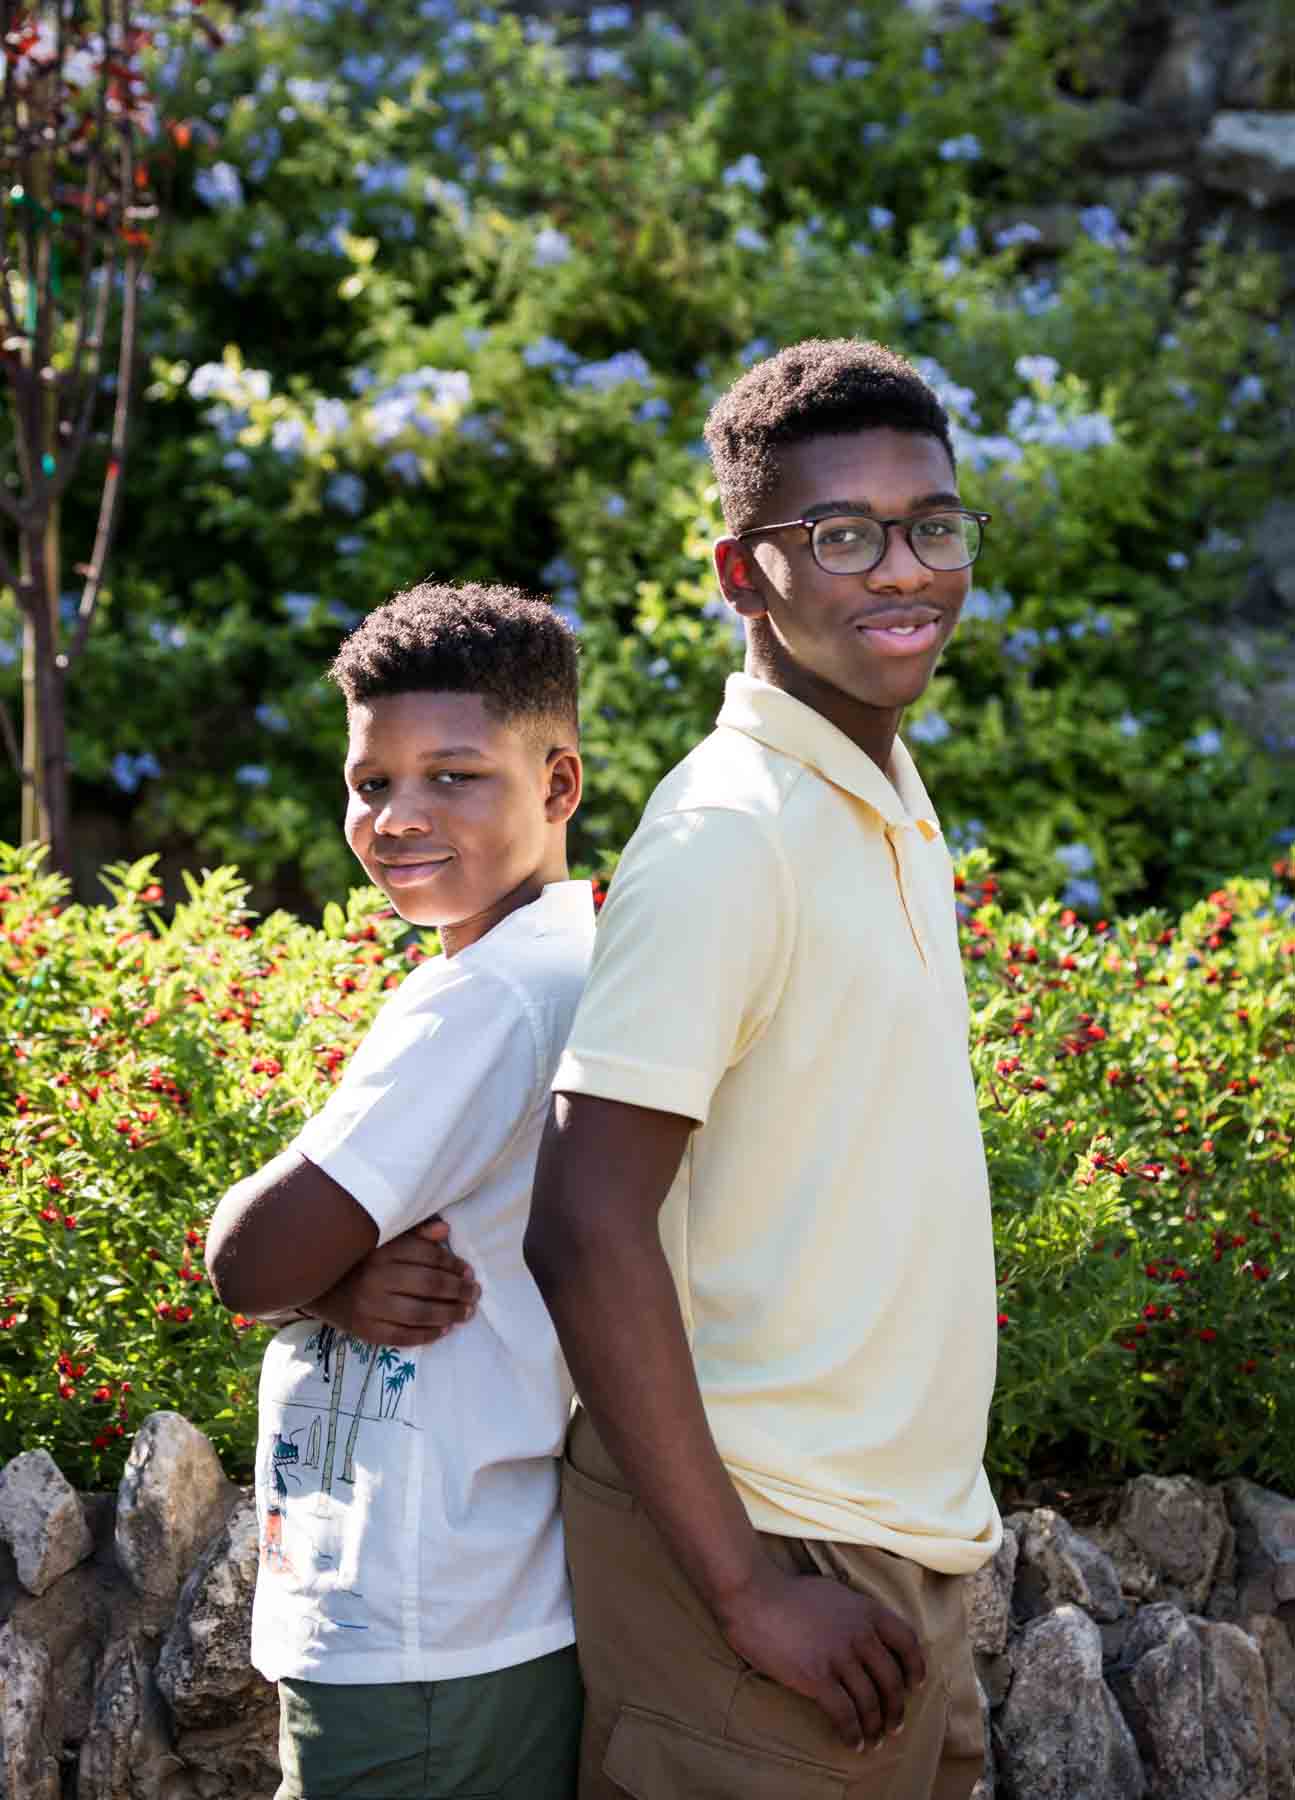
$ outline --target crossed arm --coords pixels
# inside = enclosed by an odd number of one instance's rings
[[[299,1312],[322,1319],[369,1341],[402,1346],[434,1342],[454,1325],[471,1317],[480,1291],[471,1268],[448,1249],[449,1227],[435,1216],[379,1247],[377,1224],[347,1190],[297,1151],[287,1150],[229,1190],[216,1209],[207,1236],[206,1263],[214,1291],[227,1308],[260,1318]]]

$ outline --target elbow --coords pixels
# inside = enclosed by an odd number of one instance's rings
[[[247,1284],[239,1265],[247,1260],[238,1254],[238,1234],[227,1214],[233,1205],[235,1189],[231,1191],[220,1204],[208,1227],[204,1253],[205,1267],[212,1289],[220,1303],[230,1311],[253,1315],[256,1311],[256,1296],[247,1291]]]

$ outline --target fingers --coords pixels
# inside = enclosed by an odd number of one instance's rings
[[[926,1680],[927,1670],[924,1654],[919,1639],[904,1619],[888,1609],[881,1608],[873,1622],[877,1635],[898,1660],[903,1670],[906,1687],[914,1692]]]
[[[474,1306],[481,1296],[480,1285],[470,1278],[462,1278],[456,1274],[414,1265],[387,1265],[380,1269],[366,1272],[361,1292],[371,1307],[381,1299],[398,1296],[411,1300]]]
[[[351,1334],[370,1344],[399,1348],[416,1347],[432,1344],[447,1336],[452,1327],[416,1328],[387,1319],[361,1319],[355,1323]]]
[[[868,1748],[873,1740],[862,1725],[858,1699],[840,1682],[830,1682],[814,1690],[814,1698],[831,1722],[842,1742],[851,1750],[862,1750]],[[880,1715],[874,1697],[873,1710],[879,1721]]]
[[[405,1266],[416,1269],[441,1269],[471,1279],[473,1274],[472,1267],[445,1246],[412,1240],[413,1234],[405,1234],[369,1254],[370,1261],[385,1266]]]
[[[854,1699],[863,1731],[870,1743],[877,1743],[885,1733],[897,1731],[904,1723],[904,1683],[901,1667],[874,1631],[867,1632],[855,1640],[855,1658],[840,1671],[840,1678]]]
[[[406,1235],[416,1237],[428,1243],[440,1243],[447,1242],[450,1236],[450,1226],[438,1215],[433,1215],[413,1228]]]

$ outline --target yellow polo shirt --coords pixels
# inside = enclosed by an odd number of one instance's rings
[[[967,1048],[968,1011],[957,938],[950,859],[913,761],[897,739],[888,780],[864,752],[811,708],[765,682],[734,674],[714,731],[657,788],[617,870],[597,933],[592,973],[553,1087],[688,1116],[699,1122],[659,1220],[708,1417],[720,1453],[759,1531],[879,1546],[942,1573],[973,1571],[997,1549],[1002,1526],[981,1464],[996,1360],[995,1277],[986,1168]]]

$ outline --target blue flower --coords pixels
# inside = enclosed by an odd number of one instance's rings
[[[1060,365],[1055,358],[1042,354],[1020,356],[1014,365],[1016,374],[1024,381],[1041,386],[1045,389],[1050,388],[1060,372]]]
[[[243,764],[235,770],[234,779],[240,784],[252,787],[261,787],[267,785],[271,778],[269,769],[265,765],[255,764]]]
[[[624,496],[618,493],[611,493],[604,499],[603,509],[607,516],[617,518],[624,516],[627,509],[627,502]]]
[[[959,0],[959,10],[963,15],[987,24],[993,22],[997,11],[996,0]]]
[[[939,712],[932,711],[923,715],[908,726],[906,735],[914,742],[931,745],[939,744],[944,741],[951,735],[952,729],[948,722]]]
[[[768,240],[761,232],[749,225],[741,225],[734,231],[733,242],[738,248],[760,253],[768,248]]]
[[[573,250],[570,241],[563,232],[552,226],[545,226],[536,235],[532,249],[532,261],[535,266],[541,268],[559,265],[568,261]]]
[[[955,137],[943,140],[938,147],[938,153],[942,160],[949,161],[965,160],[970,161],[978,160],[982,154],[982,148],[978,138],[972,133],[965,133]]]
[[[770,355],[772,350],[771,341],[765,338],[758,338],[751,341],[739,351],[739,360],[744,367],[749,367],[757,361]]]
[[[635,417],[638,422],[643,423],[668,419],[672,413],[671,403],[664,396],[656,395],[642,402],[636,411]]]
[[[1082,230],[1097,243],[1107,247],[1118,247],[1128,242],[1127,237],[1120,226],[1117,215],[1109,205],[1099,204],[1082,209],[1079,214],[1079,223]]]
[[[522,360],[527,367],[537,368],[560,367],[565,366],[576,360],[574,354],[564,343],[551,337],[543,336],[522,350]]]
[[[889,126],[881,121],[868,121],[863,124],[860,132],[861,140],[865,146],[872,146],[884,141],[889,136]]]
[[[620,50],[594,49],[588,52],[586,66],[589,77],[593,80],[614,79],[627,80],[629,76],[628,64],[624,53]]]
[[[113,757],[110,764],[110,773],[117,786],[123,791],[133,794],[145,778],[160,778],[161,769],[154,754],[149,750],[136,755],[120,750]]]
[[[632,22],[632,10],[629,5],[619,4],[593,6],[588,15],[588,28],[592,33],[601,35],[630,29]]]
[[[873,230],[879,232],[889,229],[895,222],[895,214],[891,209],[879,204],[872,204],[868,210],[868,218],[870,226]]]
[[[993,243],[999,250],[1039,242],[1044,235],[1039,227],[1028,221],[1020,221],[994,232]]]
[[[808,58],[807,66],[811,75],[816,79],[823,81],[833,80],[840,68],[842,59],[838,54],[826,53],[812,53]]]
[[[1117,728],[1124,737],[1131,739],[1140,735],[1143,728],[1141,721],[1133,713],[1125,711],[1117,722]]]
[[[1273,833],[1271,842],[1281,847],[1289,847],[1295,844],[1295,826],[1290,826]]]
[[[1090,847],[1080,841],[1056,846],[1054,853],[1055,858],[1070,875],[1077,876],[1087,875],[1096,867],[1096,860]]]
[[[753,193],[758,194],[766,187],[767,178],[759,158],[749,151],[723,171],[722,179],[725,186],[743,186]]]
[[[624,350],[605,360],[588,362],[576,367],[571,376],[572,386],[590,388],[603,393],[626,383],[633,383],[646,387],[651,386],[653,379],[652,370],[638,350]]]
[[[281,707],[268,703],[262,703],[256,707],[254,715],[258,724],[265,730],[275,733],[281,733],[289,729],[290,722],[287,714]]]
[[[210,167],[199,171],[194,182],[195,191],[204,204],[214,209],[235,208],[242,206],[244,198],[241,178],[236,168],[228,162],[220,161]]]
[[[347,534],[337,539],[336,548],[338,555],[347,558],[357,556],[364,548],[367,540],[360,534]]]
[[[1200,757],[1213,757],[1222,750],[1223,740],[1219,730],[1212,728],[1205,728],[1189,741],[1186,747]]]
[[[573,564],[564,556],[559,555],[550,560],[540,571],[540,580],[546,588],[553,589],[566,584],[574,583],[577,579],[577,572]]]
[[[1262,403],[1266,395],[1265,382],[1256,374],[1247,374],[1241,378],[1232,391],[1231,399],[1232,405],[1241,406]]]
[[[237,448],[227,451],[221,458],[222,467],[231,474],[244,474],[251,466],[251,456],[244,450]]]
[[[1172,570],[1179,573],[1189,565],[1189,557],[1183,551],[1171,551],[1166,558],[1166,565]]]
[[[319,600],[319,595],[312,593],[290,591],[281,595],[281,603],[284,610],[295,623],[305,623],[310,619]]]
[[[1003,589],[988,590],[980,587],[972,587],[964,604],[962,618],[995,623],[1002,621],[1012,610],[1014,603],[1012,595]]]
[[[417,485],[423,480],[423,474],[421,464],[417,455],[411,448],[397,452],[387,459],[386,466],[387,470],[407,485]]]
[[[923,50],[921,58],[922,67],[929,72],[936,72],[941,69],[943,61],[941,52],[937,46],[928,46]]]
[[[1041,641],[1039,632],[1033,628],[1023,627],[1009,634],[1003,639],[1002,646],[1004,653],[1012,660],[1023,663],[1029,660],[1034,651],[1039,647]]]
[[[848,79],[863,79],[872,73],[875,67],[875,63],[869,60],[856,58],[847,60],[843,63],[841,74]]]
[[[357,474],[349,472],[339,472],[330,477],[324,488],[324,498],[328,505],[349,516],[356,517],[362,512],[365,502],[365,489],[363,481]]]
[[[566,623],[571,630],[578,633],[582,629],[583,619],[577,607],[568,603],[555,603],[553,607],[554,612]]]
[[[1075,909],[1092,912],[1098,910],[1101,904],[1101,890],[1099,884],[1094,880],[1086,878],[1076,878],[1066,883],[1061,896],[1064,905]]]
[[[306,431],[304,422],[295,416],[276,420],[271,430],[271,444],[273,449],[281,455],[297,455],[304,446]]]

